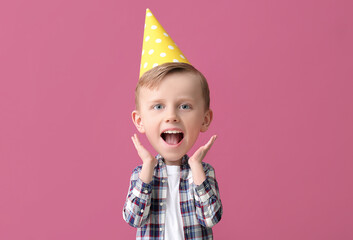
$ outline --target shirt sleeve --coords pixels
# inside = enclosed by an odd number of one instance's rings
[[[206,163],[203,163],[206,179],[204,182],[199,185],[194,185],[194,192],[196,211],[197,218],[200,224],[205,227],[212,227],[220,221],[223,213],[223,209],[220,197],[219,192],[218,184],[215,177],[215,172],[212,166]]]
[[[151,184],[147,184],[142,181],[139,177],[139,173],[141,170],[141,166],[134,169],[130,179],[130,184],[129,189],[124,206],[123,211],[123,217],[126,222],[130,225],[134,227],[140,227],[146,224],[149,216],[151,203],[151,194],[152,188]]]

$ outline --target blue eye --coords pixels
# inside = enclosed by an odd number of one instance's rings
[[[158,110],[159,110],[163,109],[163,105],[161,104],[157,104],[153,106],[153,109]]]
[[[188,104],[182,104],[181,106],[180,104],[180,109],[186,110],[191,109],[191,106]]]

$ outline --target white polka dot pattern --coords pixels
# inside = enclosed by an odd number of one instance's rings
[[[165,30],[158,21],[149,9],[146,9],[146,13],[144,29],[144,35],[143,48],[141,56],[140,77],[145,72],[156,66],[160,65],[167,62],[182,62],[189,63],[189,62],[181,51]]]

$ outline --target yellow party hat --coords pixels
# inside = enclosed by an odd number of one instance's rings
[[[147,71],[154,67],[162,64],[168,62],[182,62],[190,64],[184,55],[158,21],[149,9],[146,9],[145,26],[144,33],[142,54],[141,58],[140,77]]]

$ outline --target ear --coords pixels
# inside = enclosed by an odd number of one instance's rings
[[[204,120],[202,124],[201,129],[200,131],[202,132],[206,132],[208,129],[212,121],[213,115],[213,113],[211,109],[209,109],[205,112],[204,119]]]
[[[136,110],[135,109],[132,113],[132,120],[137,129],[140,133],[145,133],[145,131],[142,121],[140,113]]]

